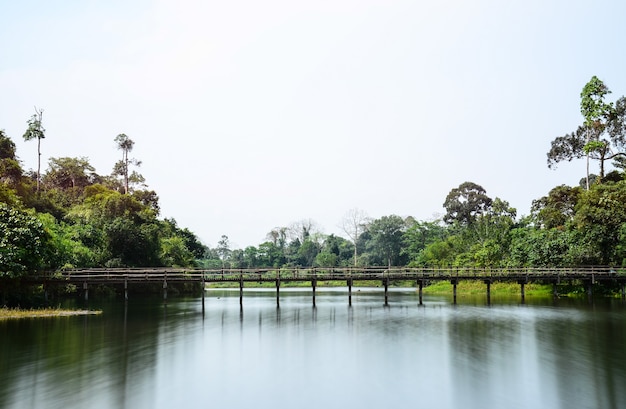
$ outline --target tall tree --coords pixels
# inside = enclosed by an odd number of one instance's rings
[[[589,82],[585,85],[581,93],[581,113],[584,118],[584,122],[576,131],[554,139],[551,144],[551,148],[547,155],[548,168],[552,168],[559,162],[566,160],[570,161],[574,159],[586,158],[586,169],[585,186],[589,191],[591,177],[589,169],[590,158],[599,162],[600,170],[597,180],[601,182],[605,175],[605,161],[615,159],[626,156],[626,101],[623,96],[615,104],[605,101],[605,96],[612,93],[605,84],[594,75]]]
[[[365,231],[369,218],[365,212],[357,208],[352,208],[344,216],[341,222],[341,228],[352,241],[354,245],[354,266],[357,266],[357,256],[358,258],[357,241],[360,235]]]
[[[24,140],[29,141],[37,138],[38,144],[38,157],[37,180],[37,193],[40,189],[41,171],[40,173],[41,163],[41,151],[40,147],[41,143],[41,139],[45,138],[45,130],[42,126],[42,120],[43,110],[35,108],[35,114],[27,121],[28,127],[26,131],[23,136]]]
[[[129,165],[140,166],[142,162],[128,156],[134,146],[134,141],[132,140],[126,135],[122,133],[118,135],[115,139],[118,149],[122,150],[122,160],[115,164],[113,173],[123,177],[124,194],[129,194],[129,182],[142,183],[144,180],[142,176],[135,172],[130,173]]]
[[[222,260],[222,266],[223,268],[228,257],[231,253],[230,245],[228,236],[224,235],[222,235],[220,241],[219,239],[218,244],[216,250],[219,255],[221,260]]]
[[[463,225],[471,225],[476,219],[476,217],[482,214],[492,206],[492,199],[487,196],[484,188],[476,183],[470,182],[465,182],[450,191],[445,200],[443,206],[446,210],[444,217],[444,221],[449,224],[456,222]]]

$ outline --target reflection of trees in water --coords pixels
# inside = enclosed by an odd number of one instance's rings
[[[575,314],[550,323],[551,328],[542,331],[542,343],[545,347],[541,351],[541,358],[554,371],[563,407],[593,407],[614,408],[623,407],[626,403],[626,391],[622,388],[626,381],[626,369],[623,365],[626,360],[626,352],[623,347],[626,343],[626,327],[624,323],[623,305],[620,312],[612,312],[604,306],[595,305],[593,309],[579,314]]]
[[[157,357],[159,338],[159,326],[154,323],[164,318],[159,309],[151,308],[142,309],[130,307],[126,312],[122,302],[118,306],[99,316],[89,316],[62,318],[22,320],[0,322],[0,407],[6,407],[15,402],[32,402],[35,407],[45,407],[45,402],[38,402],[34,399],[44,399],[58,402],[69,399],[73,402],[85,402],[84,407],[89,407],[90,392],[94,389],[108,388],[117,395],[110,398],[115,407],[126,407],[131,396],[125,396],[132,388],[130,383],[150,375],[153,371]]]

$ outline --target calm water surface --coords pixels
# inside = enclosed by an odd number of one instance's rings
[[[380,289],[353,290],[353,306],[348,306],[346,289],[317,289],[317,307],[313,309],[310,289],[281,289],[280,308],[276,308],[275,290],[245,290],[244,307],[239,309],[239,290],[208,290],[204,315],[200,299],[170,299],[166,307],[159,299],[141,299],[103,304],[94,301],[88,306],[105,310],[101,316],[22,320],[0,322],[0,408],[285,408],[481,408],[626,408],[626,306],[619,300],[574,301],[570,300],[528,300],[524,306],[516,299],[494,299],[488,307],[483,297],[461,299],[455,307],[447,297],[425,297],[421,307],[414,289],[392,290],[387,307]]]

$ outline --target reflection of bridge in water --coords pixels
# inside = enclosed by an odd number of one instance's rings
[[[423,303],[423,288],[431,282],[448,281],[452,284],[453,302],[457,301],[457,286],[460,281],[482,281],[486,286],[487,303],[491,301],[491,284],[495,282],[513,282],[520,285],[522,303],[525,299],[525,285],[529,283],[552,283],[554,297],[558,296],[558,285],[564,282],[583,286],[591,298],[595,282],[620,285],[622,299],[626,298],[626,270],[603,266],[574,268],[417,268],[395,267],[309,268],[219,269],[149,268],[104,268],[72,269],[33,277],[31,281],[44,285],[46,292],[50,286],[68,284],[73,284],[82,289],[85,299],[88,299],[89,285],[123,285],[125,298],[128,299],[128,285],[132,284],[161,283],[163,290],[163,298],[167,299],[168,283],[200,283],[204,289],[205,283],[238,283],[240,290],[240,305],[243,305],[243,291],[245,283],[259,283],[270,282],[275,283],[277,307],[279,304],[281,283],[300,282],[309,282],[312,289],[312,300],[314,307],[316,300],[316,288],[319,282],[332,281],[344,281],[348,289],[348,303],[352,305],[352,288],[355,282],[370,281],[380,282],[384,290],[384,304],[388,304],[388,290],[390,283],[399,281],[414,282],[419,295],[419,305]],[[202,290],[203,309],[205,295]]]

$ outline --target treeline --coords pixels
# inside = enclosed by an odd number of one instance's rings
[[[209,265],[239,267],[295,265],[310,266],[391,265],[428,266],[521,267],[532,266],[561,267],[591,265],[626,265],[626,182],[624,178],[626,166],[626,96],[611,102],[606,102],[610,89],[595,76],[582,88],[580,105],[584,122],[574,131],[554,139],[547,154],[547,166],[553,168],[563,161],[587,159],[587,171],[578,186],[558,186],[533,202],[528,216],[518,218],[516,209],[500,198],[490,198],[483,187],[473,182],[466,182],[452,189],[442,203],[446,213],[439,220],[423,221],[391,215],[372,220],[359,210],[351,210],[343,220],[344,231],[349,239],[316,233],[313,222],[306,221],[272,230],[268,235],[268,240],[257,247],[230,250],[225,235],[216,249],[211,250]],[[599,175],[589,173],[590,160],[599,164]],[[612,163],[614,170],[606,173],[607,163]]]
[[[16,155],[15,142],[0,129],[0,278],[17,278],[36,271],[78,267],[191,266],[204,257],[208,250],[188,228],[180,228],[173,219],[159,219],[159,206],[157,193],[146,188],[144,177],[135,170],[141,162],[129,157],[135,143],[123,133],[114,139],[122,155],[121,160],[114,163],[112,173],[105,176],[98,174],[86,158],[50,158],[47,170],[24,172]],[[28,127],[24,136],[26,140],[36,139],[40,147],[45,135],[39,110],[28,122]]]
[[[587,171],[578,186],[557,186],[532,203],[529,215],[520,217],[506,200],[490,197],[481,185],[469,181],[451,189],[443,201],[444,214],[440,219],[425,221],[393,215],[372,219],[359,209],[348,211],[341,223],[345,237],[323,234],[314,221],[305,220],[271,230],[263,243],[241,249],[232,248],[225,234],[214,249],[206,246],[188,228],[180,228],[173,219],[160,219],[157,193],[148,189],[141,174],[137,172],[140,162],[130,157],[135,142],[122,133],[114,141],[122,154],[109,175],[98,175],[86,158],[50,158],[46,170],[24,172],[16,155],[14,142],[0,130],[0,277],[18,277],[42,269],[55,270],[66,267],[99,267],[170,266],[216,268],[241,268],[299,266],[458,266],[497,267],[609,265],[622,266],[626,264],[626,136],[626,98],[622,97],[611,103],[605,100],[610,90],[594,76],[581,92],[581,111],[584,121],[575,131],[554,139],[547,154],[547,165],[552,168],[562,161],[582,159],[599,163],[597,176]],[[45,136],[40,110],[27,123],[25,140],[37,140],[39,148]],[[610,162],[614,170],[604,171]]]

